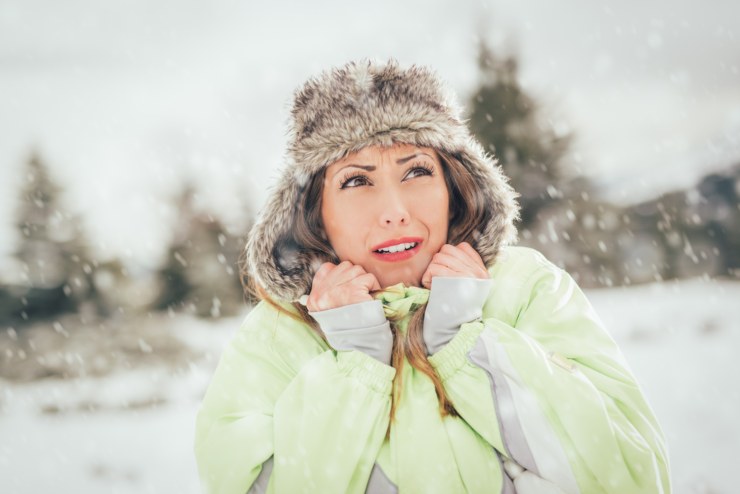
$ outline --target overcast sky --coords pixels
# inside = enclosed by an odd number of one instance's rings
[[[327,67],[365,56],[432,65],[465,102],[476,84],[475,47],[482,34],[498,49],[513,49],[520,55],[522,84],[541,101],[554,124],[575,132],[578,157],[571,165],[602,184],[607,197],[626,203],[692,183],[703,173],[740,161],[740,3],[723,1],[601,1],[523,2],[496,0],[473,2],[390,1],[358,2],[325,0],[308,2],[170,1],[3,0],[0,4],[0,259],[12,250],[15,234],[12,223],[22,161],[36,148],[66,191],[65,199],[72,210],[82,214],[98,253],[150,264],[161,258],[177,213],[168,202],[188,179],[196,185],[203,205],[232,222],[245,207],[259,208],[282,160],[290,93],[307,77]]]

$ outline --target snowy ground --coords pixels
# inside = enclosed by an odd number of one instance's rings
[[[58,491],[85,493],[200,493],[192,449],[193,423],[197,407],[222,347],[239,325],[242,316],[212,323],[179,316],[171,320],[172,333],[194,349],[192,362],[177,366],[147,365],[103,376],[64,380],[50,378],[23,384],[0,381],[0,477],[4,494]],[[589,291],[588,295],[625,354],[662,423],[670,447],[675,493],[737,493],[733,472],[740,453],[740,427],[736,418],[740,409],[740,364],[737,357],[740,340],[740,284],[707,280],[691,280],[678,283]]]

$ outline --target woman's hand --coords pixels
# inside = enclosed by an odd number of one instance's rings
[[[423,286],[430,289],[429,299],[425,312],[423,327],[423,337],[428,353],[432,356],[453,339],[458,332],[462,324],[479,319],[482,315],[482,308],[491,288],[491,280],[482,258],[469,243],[464,242],[455,247],[446,243],[433,258],[422,278]],[[432,289],[432,280],[434,276],[443,277],[436,282]]]
[[[327,262],[321,265],[314,276],[310,293],[306,305],[307,309],[312,312],[316,312],[366,301],[373,299],[369,291],[380,290],[379,283],[374,275],[365,271],[360,265],[355,265],[348,261],[344,261],[337,265]]]
[[[486,279],[490,276],[481,257],[475,249],[467,242],[463,242],[455,246],[448,244],[443,245],[439,252],[434,255],[421,280],[422,286],[429,289],[431,288],[432,278],[436,276],[453,277],[461,277]]]

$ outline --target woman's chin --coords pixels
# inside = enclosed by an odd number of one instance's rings
[[[379,284],[383,289],[402,283],[407,286],[412,286],[421,287],[421,276],[399,276],[395,277],[387,277],[379,278]]]
[[[392,270],[386,269],[376,269],[375,275],[381,287],[386,288],[401,283],[407,286],[411,286],[422,287],[421,281],[422,277],[430,261],[423,261],[415,265],[409,265]]]

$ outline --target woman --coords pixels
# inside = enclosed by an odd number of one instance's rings
[[[197,419],[196,452],[201,478],[211,493],[266,492],[442,492],[649,493],[670,491],[666,450],[660,428],[619,351],[573,280],[534,250],[512,246],[517,208],[514,194],[498,167],[469,134],[453,98],[427,68],[364,61],[336,68],[308,81],[295,95],[287,167],[250,235],[246,251],[247,266],[261,299],[221,358]]]

